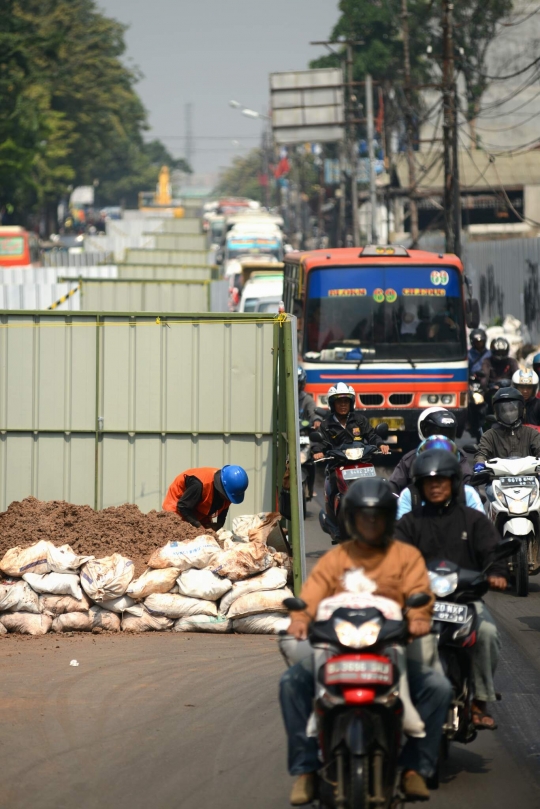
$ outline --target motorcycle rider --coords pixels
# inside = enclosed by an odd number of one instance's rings
[[[513,375],[512,380],[513,387],[523,395],[525,406],[523,421],[528,425],[533,425],[540,426],[540,401],[537,397],[540,379],[534,370],[527,370],[525,371],[520,369]]]
[[[539,378],[540,380],[540,353],[538,353],[533,356],[532,363],[532,368]],[[540,392],[538,393],[537,394],[537,398],[540,398]]]
[[[504,379],[511,380],[513,375],[519,368],[517,360],[509,356],[510,345],[507,339],[503,337],[496,337],[491,341],[490,350],[490,357],[484,359],[482,363],[481,372],[483,376],[481,380],[484,389],[497,390],[500,388],[500,381]]]
[[[474,473],[485,469],[485,461],[494,458],[524,457],[531,456],[540,457],[540,433],[522,423],[525,409],[525,402],[522,393],[514,388],[500,388],[493,398],[493,404],[496,423],[482,435],[474,459]]]
[[[377,446],[383,454],[388,454],[390,449],[375,432],[371,426],[368,419],[361,413],[355,410],[355,393],[352,387],[343,382],[339,382],[336,386],[330,387],[328,391],[328,405],[331,413],[322,421],[319,430],[323,440],[314,444],[313,451],[315,460],[323,458],[325,449],[338,448],[345,444],[352,444],[357,441],[363,441],[371,445]]]
[[[460,502],[461,468],[454,454],[444,450],[431,450],[420,455],[413,464],[413,480],[422,492],[424,503],[407,514],[397,523],[395,534],[397,538],[412,545],[421,552],[426,562],[445,559],[466,569],[482,571],[487,567],[500,538],[491,521],[482,513]],[[492,677],[497,665],[501,644],[497,628],[483,601],[475,602],[479,624],[472,662],[475,694],[472,721],[476,728],[493,730],[498,726],[487,710],[487,704],[497,700]],[[505,590],[507,586],[507,569],[505,563],[495,562],[489,570],[488,579],[491,589]]]
[[[434,449],[450,451],[460,463],[461,473],[461,482],[459,494],[460,499],[468,506],[476,509],[484,514],[485,513],[481,498],[474,487],[464,484],[463,473],[462,455],[459,451],[457,445],[451,440],[443,435],[435,435],[427,438],[421,443],[416,452],[415,457],[419,457],[422,453],[430,451]],[[418,489],[411,481],[411,484],[401,492],[398,502],[397,520],[419,505],[422,501],[421,495]],[[470,471],[470,467],[466,463],[466,468]]]
[[[421,442],[433,435],[444,436],[454,442],[457,434],[457,419],[452,412],[442,407],[433,407],[423,410],[419,417],[417,425],[418,435]],[[411,484],[411,468],[417,454],[418,448],[407,453],[403,456],[388,481],[395,493],[399,494]],[[471,478],[472,472],[465,456],[461,453],[459,457],[462,468],[463,482],[468,484]]]
[[[300,420],[304,420],[309,421],[312,426],[316,429],[320,426],[321,420],[317,416],[315,402],[312,395],[306,392],[305,389],[306,379],[307,379],[305,370],[300,366],[298,369],[298,391],[299,413]]]
[[[484,361],[490,358],[491,353],[487,347],[487,337],[486,332],[482,329],[474,329],[470,334],[470,343],[471,347],[468,353],[469,371],[470,375],[482,373],[482,365]]]
[[[306,638],[309,623],[316,616],[318,605],[323,599],[344,591],[343,576],[346,570],[359,568],[377,584],[376,594],[393,599],[403,607],[407,598],[414,593],[429,591],[427,571],[419,551],[394,539],[394,527],[397,501],[386,481],[379,477],[354,482],[344,500],[343,510],[348,532],[352,539],[327,552],[317,563],[302,588],[301,597],[308,605],[305,611],[292,613],[288,633],[300,640]],[[425,781],[435,770],[442,730],[451,697],[451,686],[443,675],[412,659],[408,664],[409,683],[412,700],[425,725],[426,738],[409,738],[402,753],[403,776],[402,789],[409,800],[427,800],[430,794]],[[296,805],[311,803],[315,792],[315,774],[318,768],[317,740],[306,735],[306,728],[315,691],[312,662],[309,658],[291,667],[282,677],[280,684],[280,702],[288,740],[288,763],[290,775],[298,776],[291,793],[291,804]],[[431,622],[431,605],[408,611],[409,634],[414,638],[429,634]]]

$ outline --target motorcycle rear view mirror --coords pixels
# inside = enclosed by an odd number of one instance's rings
[[[317,443],[324,441],[324,439],[322,433],[318,431],[315,430],[310,433],[309,439],[310,437],[310,442]]]
[[[328,408],[315,407],[315,413],[323,418],[327,416],[329,411]]]
[[[462,449],[465,453],[470,454],[475,454],[478,449],[478,445],[476,444],[466,444],[459,448]]]
[[[382,440],[386,440],[388,437],[389,430],[387,422],[380,422],[375,428],[375,432]]]
[[[283,600],[283,606],[288,610],[293,612],[296,611],[302,611],[306,609],[308,604],[300,598],[295,597],[291,597]]]
[[[493,424],[495,424],[497,420],[496,419],[495,415],[491,414],[487,414],[485,418],[486,423]]]
[[[431,599],[431,594],[419,592],[412,595],[405,601],[405,606],[410,609],[420,608],[430,603]]]

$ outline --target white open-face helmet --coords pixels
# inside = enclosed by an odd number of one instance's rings
[[[535,396],[538,390],[540,380],[538,375],[534,370],[530,369],[525,370],[519,369],[512,375],[512,383],[515,388],[519,390],[522,387],[529,386],[533,388],[533,392],[532,395]]]
[[[340,382],[335,386],[330,387],[328,391],[328,405],[333,413],[335,402],[337,398],[346,397],[351,401],[351,412],[355,406],[355,392],[352,387],[343,382]]]
[[[429,417],[431,414],[443,411],[446,412],[446,408],[439,406],[435,406],[426,409],[422,411],[418,419],[417,426],[418,435],[421,441],[425,440],[428,436],[424,434],[423,429],[423,425],[427,418],[429,422]]]

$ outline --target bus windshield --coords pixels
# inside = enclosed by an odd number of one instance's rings
[[[466,337],[460,275],[454,267],[366,267],[314,269],[308,273],[304,350],[310,360],[364,362],[396,361],[462,360],[466,354]]]

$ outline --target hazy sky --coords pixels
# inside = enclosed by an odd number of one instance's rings
[[[338,16],[338,0],[161,0],[97,0],[103,12],[130,26],[127,32],[128,60],[139,66],[144,76],[137,88],[148,111],[152,129],[148,136],[160,137],[176,157],[184,152],[185,118],[185,104],[193,103],[194,167],[198,173],[213,172],[230,163],[233,157],[260,142],[261,122],[246,118],[227,105],[231,98],[259,111],[266,110],[268,103],[268,73],[307,68],[309,60],[323,53],[325,49],[310,46],[309,41],[327,39]],[[239,145],[232,144],[233,138],[238,139]]]

